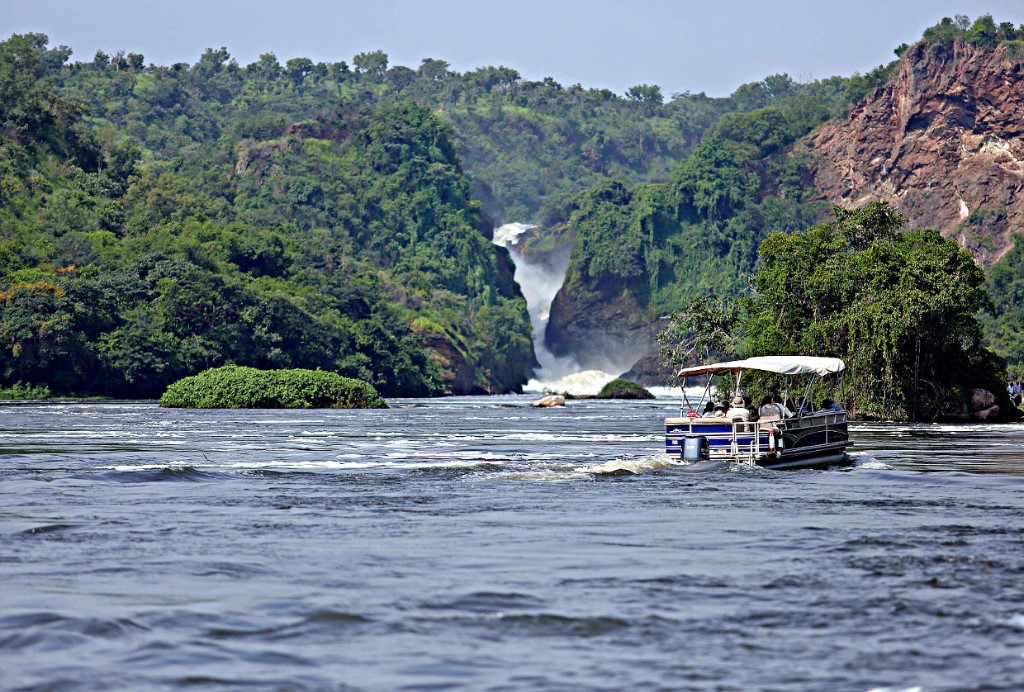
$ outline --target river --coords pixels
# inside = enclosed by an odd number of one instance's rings
[[[7,689],[143,689],[178,687],[268,689],[736,689],[923,690],[1024,688],[1024,426],[853,425],[855,466],[846,470],[781,472],[718,464],[668,465],[661,455],[661,418],[677,410],[670,400],[638,402],[571,401],[566,409],[531,409],[528,396],[397,400],[385,411],[165,411],[150,403],[0,406],[0,687]]]

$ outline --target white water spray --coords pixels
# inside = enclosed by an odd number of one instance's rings
[[[493,242],[509,250],[515,266],[514,276],[526,301],[531,323],[535,353],[541,366],[523,389],[527,391],[543,391],[568,392],[579,395],[597,394],[604,385],[617,376],[600,370],[582,370],[573,357],[555,357],[544,345],[544,337],[549,317],[551,303],[564,281],[569,258],[553,263],[533,263],[519,250],[523,235],[537,226],[521,223],[508,223],[494,230]]]

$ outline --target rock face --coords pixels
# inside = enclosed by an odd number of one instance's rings
[[[417,329],[414,324],[413,331],[417,333],[425,346],[429,351],[431,360],[438,365],[440,374],[446,385],[446,394],[476,394],[491,393],[480,389],[475,384],[473,363],[468,362],[463,352],[447,336],[436,334],[428,330]]]
[[[610,286],[605,290],[591,291],[577,284],[572,291],[560,290],[553,300],[545,336],[545,345],[556,357],[572,356],[583,370],[597,369],[612,373],[623,372],[655,346],[650,310],[639,302],[634,295],[618,286]]]
[[[636,382],[644,386],[671,386],[675,384],[674,369],[665,365],[658,349],[654,349],[643,356],[626,372],[620,375],[621,378]]]
[[[815,184],[820,200],[851,207],[882,199],[906,215],[911,226],[934,227],[969,250],[983,267],[996,262],[1012,245],[1012,233],[1024,227],[1024,116],[1024,65],[1002,45],[990,50],[966,44],[934,45],[922,41],[907,49],[889,84],[879,89],[854,108],[847,117],[828,122],[796,149],[818,158]]]

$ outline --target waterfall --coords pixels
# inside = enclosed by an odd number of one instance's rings
[[[508,249],[515,266],[514,277],[525,297],[531,322],[534,347],[540,367],[525,387],[526,391],[539,391],[570,392],[577,395],[596,394],[602,386],[617,376],[600,370],[582,370],[573,357],[555,357],[544,345],[544,337],[552,301],[564,280],[569,261],[568,253],[559,261],[533,262],[520,250],[524,235],[537,226],[521,223],[508,223],[494,230],[493,242]]]

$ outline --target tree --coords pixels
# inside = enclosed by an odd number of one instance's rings
[[[424,58],[421,62],[418,72],[421,77],[432,82],[441,82],[453,74],[449,72],[449,63],[443,60],[428,58]]]
[[[659,105],[663,103],[663,97],[660,87],[656,85],[641,84],[629,88],[626,93],[626,96],[629,100],[644,104],[652,104]]]
[[[955,405],[970,387],[985,387],[999,394],[1006,367],[984,347],[977,312],[990,304],[983,287],[984,275],[967,251],[934,230],[918,229],[900,233],[905,219],[877,201],[857,210],[835,208],[836,220],[788,235],[771,234],[758,250],[762,269],[751,279],[755,293],[747,326],[747,355],[793,354],[834,356],[845,359],[853,386],[854,410],[887,418],[932,418]]]
[[[246,71],[253,75],[256,79],[265,85],[281,77],[283,70],[279,63],[275,53],[267,53],[261,54],[257,62],[252,63],[246,67]]]
[[[665,328],[658,333],[655,338],[660,347],[659,353],[665,366],[673,373],[686,366],[707,362],[714,357],[733,355],[737,352],[743,320],[738,303],[732,299],[720,297],[713,292],[694,299],[668,316]]]
[[[954,20],[948,17],[943,17],[938,24],[928,28],[924,31],[923,38],[930,43],[943,44],[951,43],[962,36],[964,29],[960,27],[958,23],[954,23]],[[962,15],[957,15],[958,21]]]
[[[356,69],[356,73],[360,75],[365,75],[376,80],[382,80],[387,71],[388,65],[388,55],[382,50],[360,53],[353,58],[353,64]]]
[[[287,61],[285,66],[284,73],[296,88],[301,87],[306,77],[312,73],[314,66],[313,62],[307,58],[292,58]]]
[[[999,30],[990,14],[986,14],[978,18],[964,34],[964,39],[969,43],[986,47],[994,47],[998,41]]]
[[[143,55],[139,53],[128,53],[125,57],[126,67],[131,70],[137,72],[144,69],[144,61],[145,59]]]

